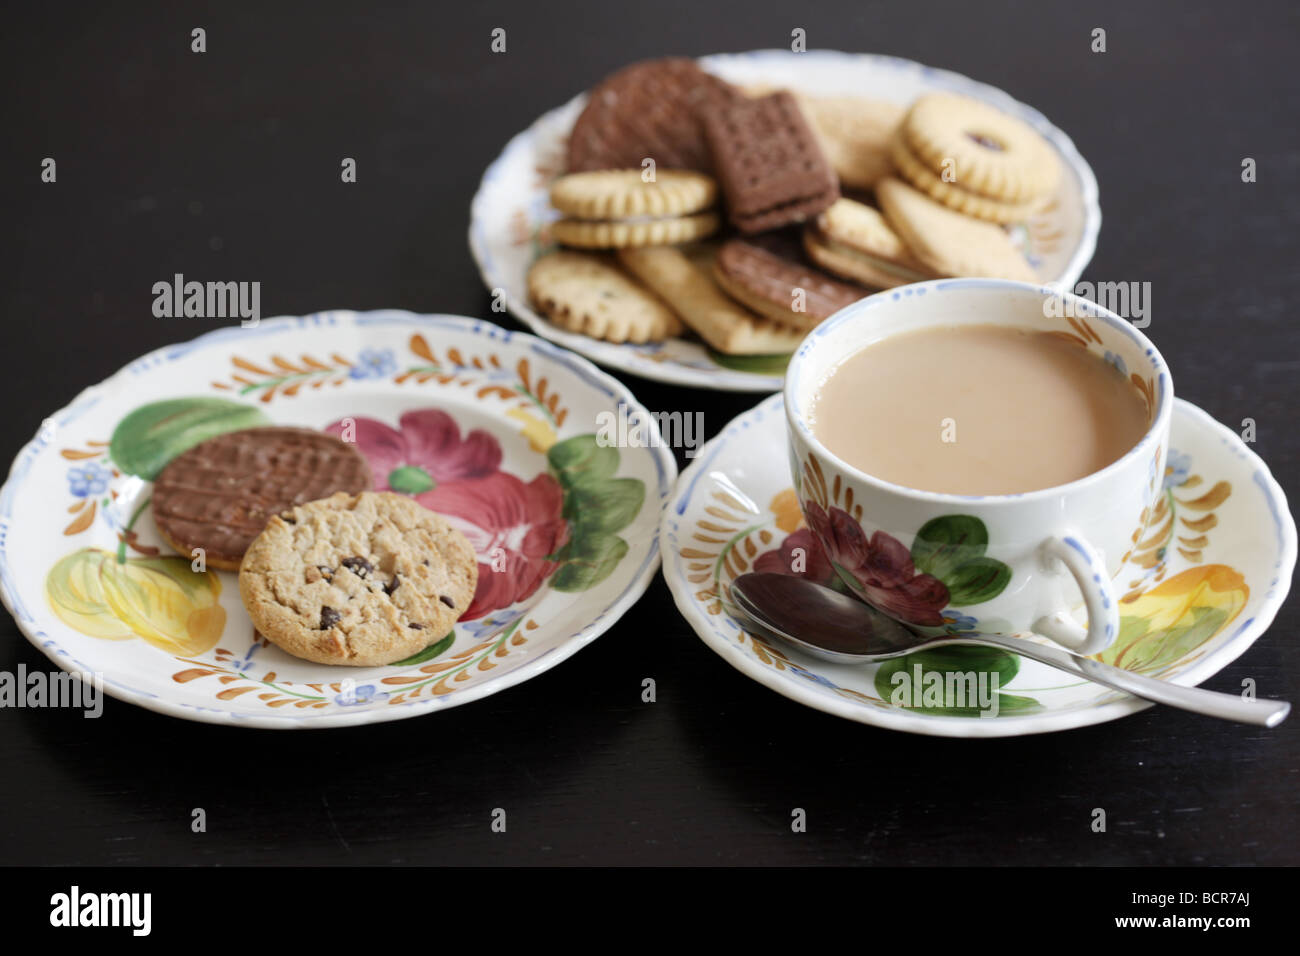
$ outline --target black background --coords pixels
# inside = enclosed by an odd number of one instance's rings
[[[263,315],[381,306],[491,316],[466,245],[469,203],[484,168],[514,132],[622,64],[641,57],[788,46],[792,28],[805,28],[809,46],[891,53],[971,75],[1037,107],[1072,136],[1099,178],[1104,225],[1086,280],[1152,282],[1152,336],[1174,370],[1178,392],[1230,426],[1254,418],[1260,452],[1294,500],[1300,440],[1294,433],[1298,199],[1295,59],[1300,20],[1292,4],[970,3],[651,3],[465,5],[332,3],[178,6],[29,4],[4,16],[4,359],[0,372],[0,452],[15,454],[49,414],[141,353],[203,332],[219,321],[153,318],[151,284],[172,275],[261,281]],[[694,637],[658,579],[632,614],[564,666],[498,696],[434,716],[355,729],[296,733],[237,730],[180,721],[109,700],[99,721],[60,711],[0,711],[0,863],[637,863],[1296,864],[1300,718],[1267,732],[1162,709],[1074,732],[1010,740],[954,742],[875,730],[803,708],[740,676]],[[1251,676],[1264,696],[1297,696],[1296,602],[1291,600],[1259,643],[1205,686],[1232,691]],[[710,436],[759,396],[718,395],[627,379],[650,409],[704,410]],[[6,615],[0,625],[0,669],[48,666]],[[358,159],[358,183],[340,183],[341,157]],[[190,53],[190,29],[206,28],[208,53]],[[57,158],[57,184],[39,182],[43,157]],[[642,678],[657,679],[658,703],[640,703]],[[189,832],[193,807],[207,810],[208,833]],[[1108,833],[1090,832],[1092,808],[1107,809]],[[490,32],[507,29],[508,53],[490,53]],[[1242,158],[1258,161],[1258,183],[1241,183]],[[508,833],[490,832],[494,807],[508,810]],[[790,832],[793,807],[807,810],[808,833]],[[1092,28],[1107,29],[1107,53],[1090,52]]]

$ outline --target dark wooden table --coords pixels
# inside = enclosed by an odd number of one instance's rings
[[[788,46],[792,28],[804,28],[809,46],[885,52],[964,72],[1036,106],[1071,135],[1098,175],[1105,222],[1086,280],[1152,282],[1152,335],[1175,370],[1179,393],[1229,424],[1255,418],[1258,450],[1296,501],[1300,438],[1295,432],[1300,136],[1295,120],[1297,8],[1290,4],[1023,3],[1001,13],[968,3],[840,3],[833,9],[765,0],[714,8],[692,0],[647,4],[513,5],[411,4],[381,12],[353,2],[251,10],[29,6],[4,18],[4,362],[0,378],[0,453],[14,454],[48,415],[137,355],[219,325],[219,321],[153,318],[151,284],[174,273],[261,282],[263,315],[384,306],[488,316],[489,302],[465,245],[469,202],[483,169],[514,132],[621,64],[642,57]],[[357,729],[302,733],[241,731],[174,720],[110,700],[97,722],[63,711],[0,710],[0,863],[819,863],[1294,864],[1299,862],[1300,718],[1268,733],[1163,709],[1068,733],[982,743],[929,739],[862,727],[799,706],[742,677],[696,639],[657,580],[634,612],[576,658],[526,685],[439,715]],[[1226,691],[1253,677],[1262,695],[1298,697],[1300,612],[1292,599],[1257,646],[1206,684]],[[704,410],[710,435],[759,399],[628,381],[651,410]],[[6,615],[0,623],[0,670],[47,667]],[[358,184],[339,184],[340,157],[358,158]],[[43,157],[57,157],[57,185],[38,181]],[[507,29],[507,54],[489,52],[492,28]],[[207,30],[207,54],[190,53],[191,28]],[[1108,833],[1090,832],[1092,808],[1108,810]],[[640,703],[642,678],[656,678],[658,703]],[[494,807],[508,809],[508,833],[490,831]],[[194,807],[207,810],[208,833],[190,833]],[[793,807],[808,811],[807,833],[790,832]],[[1258,182],[1241,182],[1242,158],[1257,160]],[[1107,30],[1107,53],[1090,52],[1093,28]]]

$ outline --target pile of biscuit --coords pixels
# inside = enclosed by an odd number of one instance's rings
[[[716,351],[734,356],[792,352],[807,332],[837,310],[875,291],[943,276],[983,276],[1033,281],[1036,277],[1003,226],[1027,220],[1056,194],[1061,165],[1053,148],[1033,128],[981,102],[949,93],[928,94],[907,107],[857,96],[812,97],[781,89],[740,89],[700,69],[692,59],[670,58],[635,63],[595,86],[568,139],[567,172],[552,183],[549,201],[560,217],[548,229],[560,248],[538,257],[528,272],[529,300],[556,326],[608,341],[643,343],[694,333]]]
[[[398,662],[443,639],[473,601],[479,569],[471,543],[445,519],[405,495],[372,491],[372,470],[355,446],[325,433],[293,427],[262,427],[228,432],[200,442],[174,458],[155,478],[151,509],[160,534],[179,553],[213,568],[238,572],[241,599],[258,633],[290,654],[318,663],[369,666]]]

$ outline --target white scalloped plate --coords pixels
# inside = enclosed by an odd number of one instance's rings
[[[338,312],[264,320],[255,329],[228,328],[149,353],[51,416],[39,435],[18,454],[0,496],[0,595],[27,637],[65,671],[102,675],[107,694],[153,710],[192,720],[265,728],[308,728],[353,725],[409,717],[476,700],[549,670],[602,634],[641,597],[659,564],[656,527],[677,470],[665,446],[593,450],[601,413],[642,409],[626,387],[585,360],[543,340],[471,318],[387,312]],[[117,428],[129,411],[175,397],[215,415],[320,429],[343,420],[374,420],[357,429],[357,446],[371,460],[378,486],[402,464],[404,477],[424,473],[429,490],[417,498],[458,521],[478,550],[481,575],[500,585],[421,660],[374,668],[331,667],[300,660],[256,638],[232,572],[192,572],[189,557],[173,557],[156,532],[147,504],[151,488],[135,431]],[[599,547],[602,562],[529,551],[536,539],[555,549],[567,540]],[[576,469],[563,465],[564,450],[601,458],[604,468],[577,488]],[[87,579],[104,588],[86,614]]]
[[[566,137],[586,101],[586,92],[544,115],[512,139],[487,169],[471,207],[469,245],[487,288],[502,291],[506,308],[537,334],[577,351],[608,367],[664,382],[722,390],[768,392],[781,389],[783,374],[746,371],[722,366],[698,341],[680,339],[645,345],[607,343],[553,326],[529,306],[525,276],[532,261],[549,247],[543,228],[556,217],[548,202],[549,183],[562,171]],[[1096,178],[1069,138],[1033,108],[1019,102],[1001,90],[955,73],[888,56],[820,50],[797,54],[787,50],[764,50],[701,57],[701,67],[739,85],[762,84],[786,87],[816,95],[853,94],[906,103],[929,91],[953,90],[987,102],[1033,126],[1056,148],[1066,169],[1057,198],[1030,222],[1013,227],[1012,234],[1041,281],[1072,287],[1093,255],[1101,221]]]
[[[1152,705],[1009,654],[1001,654],[1000,706],[995,716],[971,716],[969,710],[909,707],[879,665],[834,665],[743,632],[719,596],[736,575],[752,569],[786,571],[790,555],[766,559],[803,526],[790,481],[782,396],[776,394],[734,420],[701,451],[679,479],[660,529],[664,574],[680,611],[706,644],[743,674],[804,705],[866,724],[934,736],[971,737],[1015,736],[1063,730],[1113,720]],[[1296,528],[1282,491],[1261,460],[1234,433],[1185,400],[1175,404],[1165,491],[1144,539],[1116,581],[1125,589],[1119,638],[1102,659],[1184,686],[1199,685],[1245,652],[1269,627],[1289,590],[1296,559]],[[1259,687],[1261,696],[1285,696],[1287,688]],[[962,652],[983,652],[983,648],[953,648]]]

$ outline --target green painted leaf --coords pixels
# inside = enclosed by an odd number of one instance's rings
[[[942,578],[949,591],[949,604],[960,607],[982,603],[993,599],[1005,589],[1012,576],[1010,568],[998,560],[987,557],[979,557],[964,563]]]
[[[830,581],[825,583],[825,586],[844,594],[853,595],[853,589],[847,584],[837,575],[832,577]]]
[[[991,689],[994,674],[999,688],[1009,683],[1018,673],[1020,661],[1016,655],[996,648],[956,645],[918,652],[881,663],[874,680],[876,692],[886,701],[892,701],[899,688],[894,684],[894,675],[903,671],[914,682],[918,664],[923,681],[928,673],[936,672],[943,675],[946,688],[949,684],[948,674],[954,674],[952,685],[954,692],[960,686],[963,695],[968,689],[978,695],[978,675],[986,672],[986,691]],[[912,709],[945,716],[978,717],[982,710],[977,699],[966,695],[964,700],[956,696],[946,699],[943,705],[927,705],[920,701],[920,688],[912,688],[919,705]],[[1041,705],[1035,699],[998,692],[997,715],[1022,714],[1040,709]],[[975,684],[955,680],[958,675],[974,675]]]
[[[853,573],[833,559],[831,559],[832,568],[836,572],[837,580],[841,582],[846,593],[854,593],[861,587]]]
[[[1216,607],[1195,607],[1190,609],[1191,623],[1147,631],[1148,622],[1138,618],[1122,617],[1119,635],[1111,648],[1099,655],[1102,660],[1139,672],[1152,672],[1172,664],[1190,654],[1215,635],[1227,621],[1228,610]],[[1116,660],[1119,650],[1123,650],[1122,660]],[[1187,621],[1186,615],[1179,620]]]
[[[583,434],[555,443],[548,451],[548,462],[562,485],[566,488],[612,477],[618,468],[619,454],[617,447],[599,445],[595,434]]]
[[[929,520],[916,534],[911,551],[913,561],[919,571],[933,575],[946,583],[949,574],[962,564],[984,555],[988,542],[987,531],[981,519],[963,515],[946,515]]]
[[[259,408],[224,399],[199,397],[159,401],[137,408],[119,422],[111,438],[109,452],[113,461],[121,471],[150,480],[172,459],[195,445],[219,434],[270,424]]]
[[[729,355],[709,348],[709,355],[715,363],[729,369],[760,374],[784,375],[793,353],[762,354],[754,355]]]
[[[555,590],[570,592],[586,590],[598,583],[610,574],[627,552],[629,546],[623,539],[613,535],[592,535],[571,541],[565,549],[567,561],[551,576],[550,583]]]
[[[1134,639],[1141,637],[1149,630],[1150,622],[1143,618],[1127,616],[1121,616],[1119,633],[1113,646],[1125,644]]]
[[[630,524],[641,510],[645,496],[644,483],[638,479],[623,478],[578,485],[570,489],[565,499],[564,515],[573,525],[573,538],[581,538],[593,534],[598,535],[613,534]]]
[[[985,671],[998,673],[1000,685],[1009,683],[1018,673],[1020,660],[1018,656],[1002,649],[975,645],[950,645],[917,652],[882,663],[876,679],[889,667],[891,676],[893,671],[910,668],[920,662],[923,671],[929,670],[971,672]]]
[[[434,488],[436,483],[424,468],[410,465],[403,465],[392,470],[387,477],[387,483],[389,488],[397,492],[414,496]]]
[[[455,635],[454,630],[442,639],[426,648],[407,658],[396,662],[392,666],[405,666],[423,663],[435,658],[450,648],[454,641]]]
[[[571,552],[573,544],[573,539],[571,538],[567,543],[557,550],[547,555],[546,559],[552,561],[561,563],[567,560]]]
[[[1010,716],[1027,714],[1042,710],[1042,705],[1036,699],[1024,696],[1005,694],[999,694],[998,716]],[[971,716],[979,716],[978,710]]]
[[[1140,648],[1150,628],[1150,622],[1144,618],[1135,616],[1121,615],[1119,622],[1119,632],[1113,643],[1106,649],[1097,655],[1098,659],[1113,666],[1124,668],[1140,669],[1140,666],[1132,665],[1126,660],[1130,648]],[[1157,640],[1166,632],[1161,629],[1154,634]]]
[[[570,541],[551,557],[562,563],[550,580],[552,586],[561,591],[580,591],[591,587],[609,575],[628,550],[627,543],[615,534],[633,521],[644,505],[645,485],[640,479],[614,477],[620,458],[617,447],[599,445],[596,434],[587,434],[567,439],[552,446],[548,453],[548,461],[564,491],[564,516],[570,523]]]
[[[990,711],[989,719],[1006,716],[1022,715],[1042,710],[1042,706],[1035,698],[998,693],[996,714]],[[977,706],[930,706],[910,708],[927,714],[952,717],[980,718],[984,709]]]

